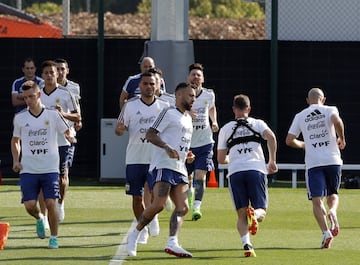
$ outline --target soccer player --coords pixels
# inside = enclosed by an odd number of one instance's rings
[[[141,92],[141,96],[130,99],[126,102],[118,118],[118,121],[114,132],[121,137],[125,131],[129,131],[129,140],[126,152],[126,194],[132,195],[132,204],[134,216],[138,220],[146,207],[148,207],[151,203],[152,176],[149,173],[149,167],[154,151],[153,145],[146,140],[145,137],[147,131],[162,110],[169,107],[169,103],[156,97],[154,93],[155,89],[155,77],[153,73],[147,72],[141,74],[141,79],[139,84]],[[159,235],[159,224],[157,215],[150,224],[150,235],[155,236]],[[142,244],[146,244],[148,239],[148,229],[146,226],[142,232],[138,243]]]
[[[163,74],[161,69],[156,67],[154,68],[152,68],[148,71],[154,73],[156,80],[155,91],[155,95],[160,98],[169,102],[171,106],[175,106],[175,96],[176,95],[165,92],[161,89],[161,85],[163,84],[163,77],[162,79]]]
[[[12,104],[15,108],[15,113],[19,112],[20,111],[25,108],[26,108],[26,104],[23,98],[22,91],[22,84],[25,82],[30,80],[35,82],[39,84],[43,81],[40,77],[36,76],[36,68],[34,60],[31,58],[26,58],[24,61],[22,68],[22,72],[24,73],[24,76],[15,80],[12,85],[12,97],[11,95]]]
[[[219,129],[217,121],[217,113],[215,103],[215,95],[212,89],[207,89],[202,86],[204,82],[204,69],[202,65],[198,63],[194,63],[189,66],[188,82],[196,86],[196,100],[191,110],[194,130],[191,143],[191,150],[196,158],[194,162],[195,163],[187,164],[188,173],[190,178],[190,187],[188,192],[189,196],[189,206],[192,207],[192,201],[193,205],[192,220],[197,220],[201,218],[202,214],[200,209],[206,186],[206,176],[208,171],[214,170],[213,155],[214,140],[213,139],[213,132],[217,132]],[[195,189],[195,200],[193,201],[193,185]],[[210,127],[209,117],[212,122]]]
[[[256,255],[250,240],[250,234],[255,235],[258,228],[258,222],[264,221],[268,204],[267,175],[277,172],[276,157],[277,143],[275,135],[263,120],[253,118],[248,116],[251,110],[250,99],[245,95],[240,94],[234,97],[233,106],[233,111],[235,115],[235,121],[228,122],[220,130],[218,139],[217,158],[220,164],[229,164],[228,170],[229,180],[229,188],[238,217],[237,226],[243,245],[245,257],[256,256]],[[267,140],[267,145],[269,156],[268,166],[266,164],[261,143],[263,140]]]
[[[195,92],[191,85],[186,83],[181,83],[177,85],[175,92],[176,100],[176,107],[171,107],[163,110],[146,133],[146,139],[156,146],[156,155],[154,155],[150,167],[155,182],[153,190],[153,194],[154,198],[152,204],[144,210],[139,219],[136,227],[133,232],[129,234],[127,244],[127,251],[129,256],[137,256],[137,242],[141,231],[150,223],[154,216],[164,209],[167,197],[170,196],[175,206],[174,210],[170,218],[169,239],[164,251],[169,254],[179,257],[192,257],[192,254],[181,247],[178,242],[178,234],[183,222],[185,216],[188,211],[187,197],[186,192],[188,189],[188,176],[184,160],[193,161],[194,157],[189,150],[192,132],[192,119],[189,113],[195,99]]]
[[[155,63],[153,59],[150,57],[143,57],[140,63],[140,73],[132,76],[129,76],[124,85],[122,89],[122,91],[119,98],[119,105],[121,110],[123,106],[126,101],[127,100],[141,93],[140,91],[139,84],[141,78],[141,74],[149,71],[150,69],[155,67]],[[163,79],[162,81],[161,90],[166,91],[165,87],[165,83]]]
[[[286,144],[291,147],[305,150],[306,180],[308,191],[308,196],[312,203],[314,216],[322,232],[322,239],[321,248],[329,248],[334,237],[338,235],[339,231],[339,225],[337,217],[337,210],[339,202],[338,191],[341,181],[341,168],[342,162],[340,150],[344,149],[346,145],[343,122],[339,115],[338,107],[325,105],[326,99],[322,90],[317,88],[310,89],[306,100],[309,106],[305,109],[295,115],[286,138]],[[324,201],[325,196],[327,205],[329,209],[327,213]],[[303,140],[297,139],[301,132]],[[326,222],[328,217],[329,225]]]
[[[58,213],[55,205],[56,200],[59,196],[59,157],[57,141],[57,135],[63,135],[70,142],[75,141],[70,132],[69,126],[58,111],[47,109],[41,102],[41,93],[38,84],[33,81],[26,81],[22,86],[23,98],[29,108],[16,114],[13,121],[14,125],[13,136],[11,142],[11,149],[13,160],[13,170],[20,173],[20,181],[22,196],[22,201],[27,212],[36,219],[36,231],[39,238],[45,239],[45,230],[44,219],[37,206],[38,194],[42,190],[48,212],[49,222],[51,235],[49,241],[48,248],[58,248]]]
[[[42,63],[42,77],[44,80],[44,86],[42,89],[42,102],[47,108],[57,109],[64,118],[72,122],[81,122],[81,116],[75,99],[69,90],[61,86],[57,82],[58,74],[57,69],[57,65],[54,61],[48,60]],[[59,180],[60,188],[60,197],[56,205],[59,212],[59,221],[62,222],[65,217],[64,203],[65,197],[69,184],[69,176],[68,178],[69,168],[72,164],[74,152],[74,145],[61,135],[58,136],[58,141],[60,160],[60,182]]]
[[[165,101],[169,102],[170,106],[175,106],[175,95],[173,94],[168,93],[161,90],[161,85],[163,84],[162,71],[160,68],[154,67],[149,70],[149,72],[154,73],[155,77],[155,89],[154,94],[158,97]],[[168,197],[166,201],[166,205],[165,209],[168,211],[171,211],[172,207],[172,202],[170,198]]]
[[[67,77],[70,71],[68,63],[65,59],[59,58],[55,59],[55,61],[57,65],[58,76],[57,81],[60,85],[68,89],[72,94],[76,101],[78,107],[79,113],[81,113],[80,102],[81,97],[80,92],[80,85],[77,83],[68,79]],[[76,131],[79,131],[82,127],[82,121],[81,121],[74,123],[74,127]]]

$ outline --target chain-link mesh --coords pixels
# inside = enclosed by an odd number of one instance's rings
[[[360,41],[360,13],[360,0],[300,0],[278,0],[278,40],[285,40],[308,41]],[[272,0],[266,0],[266,38],[271,39],[271,6]]]
[[[21,38],[28,37],[58,37],[60,38],[69,36],[74,37],[96,37],[98,32],[98,19],[97,15],[99,0],[55,0],[51,1],[45,0],[40,1],[30,0],[5,0],[0,2],[10,6],[15,9],[20,9],[22,12],[31,13],[43,22],[42,24],[37,24],[25,19],[25,20],[13,15],[5,15],[0,10],[0,37],[17,37]],[[259,16],[256,18],[244,18],[240,19],[220,18],[213,18],[197,16],[189,16],[188,34],[188,38],[193,39],[253,39],[260,40],[265,38],[265,19],[259,17],[262,11],[250,7],[243,10]],[[153,37],[152,26],[152,16],[146,12],[146,8],[142,9],[145,13],[137,12],[140,1],[128,0],[104,0],[104,32],[106,37],[136,38],[149,39]],[[57,11],[51,13],[43,12],[45,4]],[[248,2],[253,2],[257,3],[264,9],[264,0],[245,0]],[[12,26],[5,22],[4,16],[7,20],[13,21]],[[48,23],[53,28],[43,29]],[[166,30],[170,32],[169,28],[161,24]],[[173,24],[178,27],[180,22]],[[177,7],[177,11],[183,8]],[[162,3],[165,1],[158,1]]]

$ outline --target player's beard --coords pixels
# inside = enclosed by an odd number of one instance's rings
[[[185,110],[190,111],[192,107],[192,104],[188,103],[189,102],[184,102],[183,105],[185,109]]]

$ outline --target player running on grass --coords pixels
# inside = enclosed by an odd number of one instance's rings
[[[334,106],[328,106],[324,105],[326,99],[322,90],[318,88],[312,88],[308,93],[307,102],[309,106],[295,116],[287,135],[286,140],[286,144],[292,147],[306,150],[305,154],[306,176],[306,182],[308,190],[308,197],[312,200],[314,216],[322,232],[322,239],[321,248],[329,248],[333,238],[338,235],[339,230],[339,226],[336,214],[339,202],[338,191],[341,180],[341,168],[342,162],[340,149],[344,149],[346,145],[343,122],[339,115],[338,109]],[[323,199],[326,197],[329,210],[327,214]],[[304,141],[297,139],[301,132],[302,134]],[[327,216],[330,225],[327,224]]]
[[[182,83],[177,85],[175,92],[176,98],[176,108],[172,107],[163,110],[147,132],[146,139],[156,146],[156,154],[153,158],[150,167],[155,182],[153,190],[154,199],[150,206],[144,210],[139,219],[135,230],[129,234],[127,241],[127,251],[129,256],[137,256],[137,242],[141,231],[150,223],[154,216],[164,209],[167,197],[170,196],[175,206],[175,208],[170,218],[170,227],[168,243],[164,250],[166,253],[180,257],[192,258],[192,254],[181,247],[178,242],[178,234],[183,222],[185,216],[188,211],[187,195],[188,185],[188,178],[185,161],[192,162],[194,158],[189,151],[193,129],[191,116],[188,112],[191,108],[195,99],[195,92],[190,84]]]
[[[238,215],[237,228],[242,240],[245,257],[256,256],[256,255],[250,240],[250,234],[254,235],[257,233],[258,223],[264,220],[268,205],[267,174],[271,174],[277,172],[276,157],[277,143],[275,135],[263,120],[251,118],[249,115],[251,109],[249,97],[245,95],[238,95],[234,97],[233,106],[233,111],[235,115],[235,120],[224,125],[219,132],[217,154],[217,159],[220,164],[229,164],[228,170],[229,180],[229,189]],[[269,156],[268,166],[266,165],[261,142],[267,140],[267,145]]]

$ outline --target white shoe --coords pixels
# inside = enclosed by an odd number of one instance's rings
[[[140,231],[137,241],[138,244],[147,244],[148,239],[149,235],[148,229],[149,228],[145,227]]]
[[[57,202],[56,205],[58,211],[59,223],[63,222],[63,221],[65,217],[64,204],[64,200],[61,204]]]
[[[166,201],[166,203],[165,207],[166,211],[171,211],[172,207],[172,202],[169,196]]]
[[[45,229],[48,230],[50,230],[49,222],[48,221],[48,217],[44,215],[43,217]]]
[[[327,231],[323,233],[323,235],[322,242],[320,247],[321,249],[326,248],[330,248],[331,243],[333,239],[332,233]]]
[[[127,244],[126,249],[129,256],[136,256],[137,254],[137,234],[136,236],[135,231],[134,231],[128,235],[127,240]]]
[[[189,252],[185,250],[180,246],[176,244],[172,245],[169,245],[169,244],[165,247],[164,251],[169,254],[173,255],[177,257],[184,258],[192,258],[192,254]]]
[[[158,215],[155,215],[155,216],[151,222],[150,221],[149,228],[150,236],[154,237],[159,235],[160,230],[158,218]]]

